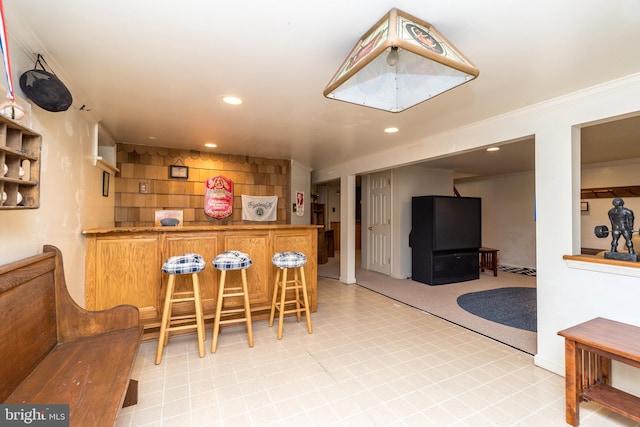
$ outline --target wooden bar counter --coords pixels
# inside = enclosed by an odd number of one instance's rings
[[[161,272],[161,266],[168,257],[189,252],[199,253],[206,260],[206,269],[199,274],[205,319],[213,319],[220,272],[210,263],[217,255],[227,250],[236,250],[247,253],[252,258],[252,265],[247,271],[252,317],[256,320],[268,318],[275,279],[275,269],[271,260],[273,253],[281,251],[297,251],[306,254],[305,276],[309,294],[311,311],[315,312],[317,308],[317,238],[319,225],[239,225],[227,226],[143,227],[91,229],[82,231],[86,238],[85,305],[88,310],[103,310],[122,304],[130,304],[139,308],[141,320],[145,329],[143,339],[157,339],[168,275]],[[176,290],[190,290],[190,275],[176,277]],[[193,311],[193,304],[174,307],[174,313]],[[239,283],[240,275],[228,274],[227,281],[231,284]]]

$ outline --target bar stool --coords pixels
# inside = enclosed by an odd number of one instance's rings
[[[270,316],[269,327],[273,326],[275,311],[277,310],[279,314],[278,339],[282,339],[283,322],[285,314],[296,313],[297,321],[300,322],[301,318],[301,312],[305,312],[308,333],[312,334],[312,329],[304,269],[303,267],[307,260],[305,254],[298,252],[278,252],[273,255],[272,262],[278,268],[274,288]],[[287,280],[287,269],[294,269],[294,279]],[[287,291],[295,291],[295,298],[286,299]],[[292,305],[295,304],[295,308],[286,309],[286,305]],[[303,301],[300,300],[300,290],[302,290]],[[280,297],[278,303],[278,291],[280,291]],[[282,271],[282,281],[279,280]]]
[[[249,347],[253,347],[254,343],[253,338],[249,298],[246,275],[246,269],[252,265],[250,257],[245,253],[237,251],[227,251],[217,255],[212,262],[215,268],[221,270],[216,311],[213,329],[213,339],[211,348],[211,352],[215,353],[217,349],[217,342],[221,324],[228,324],[245,322],[247,330]],[[225,288],[226,273],[231,270],[240,270],[242,281],[242,286],[231,287]],[[223,302],[225,298],[231,298],[234,297],[243,297],[243,307],[223,309]],[[234,317],[229,319],[221,320],[222,316],[227,316],[236,314],[244,312],[244,317]]]
[[[160,364],[164,347],[167,345],[170,331],[197,329],[199,356],[204,358],[204,345],[205,333],[202,306],[199,286],[198,273],[204,269],[206,264],[201,255],[194,253],[187,253],[179,256],[173,256],[167,259],[161,268],[163,272],[169,274],[169,276],[165,298],[155,363]],[[175,284],[175,277],[179,274],[191,274],[192,280],[192,291],[174,292]],[[177,315],[172,315],[173,304],[176,303],[193,301],[195,308],[195,314]]]

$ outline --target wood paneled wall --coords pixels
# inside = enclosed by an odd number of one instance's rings
[[[241,195],[266,196],[278,196],[277,220],[274,224],[286,224],[290,223],[290,177],[291,169],[289,160],[239,156],[187,150],[182,150],[126,144],[118,144],[116,161],[119,171],[115,180],[115,227],[146,226],[153,226],[156,210],[183,210],[183,225],[228,225],[251,224],[256,222],[242,220]],[[204,211],[204,192],[206,180],[217,175],[222,175],[234,182],[234,199],[233,215],[220,220],[207,216]],[[189,179],[169,179],[169,165],[180,165],[189,167]],[[147,194],[140,193],[140,183],[146,184]]]

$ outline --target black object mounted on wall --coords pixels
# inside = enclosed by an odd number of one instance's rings
[[[27,71],[21,75],[19,83],[22,90],[28,98],[40,107],[48,111],[55,112],[65,111],[71,106],[73,99],[71,93],[58,77],[52,72],[47,71],[44,66],[46,62],[42,56],[38,53],[34,68]]]

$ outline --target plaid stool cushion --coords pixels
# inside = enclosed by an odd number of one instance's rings
[[[280,268],[296,268],[302,266],[306,263],[307,259],[303,253],[297,252],[278,252],[273,255],[272,260],[273,264]]]
[[[212,262],[215,268],[222,270],[234,270],[243,269],[247,268],[253,264],[248,254],[242,252],[236,251],[227,251],[217,255]]]
[[[162,271],[168,274],[188,274],[200,272],[205,268],[206,264],[201,255],[194,253],[186,253],[186,254],[171,257],[166,260],[162,267]]]

